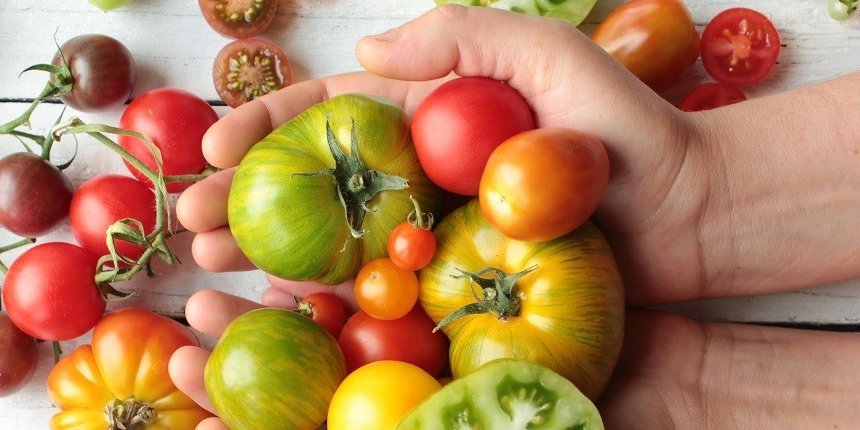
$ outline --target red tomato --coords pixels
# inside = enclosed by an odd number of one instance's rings
[[[135,98],[127,107],[120,119],[119,126],[125,129],[137,131],[149,137],[160,150],[163,162],[163,172],[164,176],[198,174],[208,166],[202,152],[202,137],[207,130],[218,118],[217,113],[203,100],[191,93],[180,89],[162,88],[147,92]],[[156,170],[155,160],[148,146],[143,140],[129,136],[121,135],[118,139],[119,144],[143,162],[151,169]],[[192,182],[167,183],[167,190],[172,193],[186,189]],[[147,184],[151,184],[149,180],[135,168],[126,162],[127,167],[138,179]]]
[[[84,334],[94,326],[102,316],[106,305],[95,282],[98,258],[83,248],[69,243],[52,242],[37,245],[24,252],[10,266],[5,278],[2,296],[8,315],[15,325],[28,334],[36,338],[49,341],[68,340]]]
[[[344,305],[336,295],[324,292],[320,292],[309,295],[300,301],[298,307],[298,311],[309,318],[327,331],[335,338],[339,336],[346,321],[346,317]]]
[[[238,39],[253,36],[263,32],[268,28],[277,12],[278,0],[231,1],[219,0],[198,0],[199,7],[206,21],[215,31],[224,36]]]
[[[417,304],[412,310],[403,317],[395,320],[382,320],[371,317],[363,311],[359,311],[351,317],[344,326],[338,341],[346,359],[348,373],[374,361],[387,360],[403,361],[416,365],[435,377],[439,374],[447,361],[448,347],[448,339],[439,331],[434,333],[435,324]]]
[[[411,124],[412,138],[421,165],[429,178],[440,187],[461,195],[477,195],[481,175],[487,160],[494,149],[506,139],[518,133],[535,128],[533,115],[526,101],[517,91],[503,82],[481,77],[466,77],[452,80],[441,85],[423,100],[416,110]]]
[[[416,274],[412,271],[398,268],[389,257],[368,262],[359,272],[355,280],[354,289],[356,301],[360,308],[374,318],[386,320],[393,320],[403,317],[413,308],[418,299],[419,285]]]
[[[44,235],[56,229],[68,215],[74,188],[67,176],[55,166],[38,155],[28,152],[17,152],[0,159],[0,226],[19,236],[28,237],[36,237]]]
[[[124,218],[136,219],[141,222],[147,235],[156,227],[156,206],[154,193],[148,186],[132,177],[112,174],[107,174],[94,177],[83,183],[76,191],[72,199],[69,219],[72,232],[80,245],[95,255],[100,256],[109,254],[106,242],[106,231],[110,225]],[[122,240],[115,240],[116,249],[120,255],[136,260],[143,254],[144,248]]]
[[[679,106],[680,110],[688,112],[707,110],[736,103],[747,100],[743,92],[735,86],[724,83],[707,83],[693,89],[685,98]]]
[[[780,37],[772,22],[763,14],[747,8],[732,8],[721,12],[708,23],[702,35],[702,62],[708,73],[718,81],[738,85],[750,85],[762,81],[775,64],[780,50]]]
[[[244,38],[232,42],[220,50],[215,59],[213,69],[213,78],[215,89],[219,96],[228,106],[235,107],[261,96],[280,89],[292,83],[292,67],[290,61],[281,49],[273,43],[261,38]]]
[[[690,14],[683,2],[676,0],[631,0],[617,8],[601,23],[592,36],[593,40],[642,81],[656,91],[667,88],[692,67],[699,55],[700,39]]]
[[[587,220],[595,210],[607,186],[609,177],[609,161],[607,153],[601,142],[592,136],[563,128],[542,128],[519,134],[507,140],[494,151],[487,164],[481,183],[479,196],[481,211],[487,219],[507,237],[518,240],[534,242],[543,242],[557,238],[577,228]]]
[[[408,219],[395,227],[390,234],[387,244],[387,250],[388,256],[395,265],[403,270],[416,271],[422,269],[431,261],[435,253],[436,245],[435,237],[432,231],[433,219],[432,214],[426,214],[422,212],[417,200],[412,199],[415,209],[409,214]]]

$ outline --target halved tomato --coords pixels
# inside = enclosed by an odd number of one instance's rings
[[[278,5],[278,0],[199,0],[199,6],[207,22],[215,31],[224,36],[237,39],[254,36],[263,32],[269,27],[276,13]]]
[[[750,85],[762,81],[775,65],[780,49],[780,37],[772,22],[764,15],[754,10],[745,8],[731,8],[720,13],[711,20],[703,31],[701,53],[703,65],[709,74],[717,81],[737,85]]]
[[[220,50],[215,59],[213,69],[213,81],[217,92],[222,101],[234,108],[248,101],[282,88],[291,84],[293,76],[291,63],[282,50],[275,44],[267,40],[259,38],[247,38],[231,42]]]

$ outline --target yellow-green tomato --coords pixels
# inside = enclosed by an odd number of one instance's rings
[[[371,363],[361,367],[348,375],[336,391],[329,407],[327,430],[394,430],[405,416],[415,407],[440,388],[440,383],[433,377],[415,365],[403,362],[386,360]]]

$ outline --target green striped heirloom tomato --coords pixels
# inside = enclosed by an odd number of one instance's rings
[[[317,281],[335,285],[353,277],[365,263],[386,256],[387,236],[413,209],[410,194],[429,210],[437,205],[439,192],[423,172],[414,149],[406,116],[400,107],[387,101],[357,94],[348,94],[335,97],[312,107],[278,128],[251,149],[240,163],[232,183],[228,201],[228,219],[231,230],[241,250],[258,267],[268,273],[285,279]]]
[[[344,357],[335,340],[328,332],[303,315],[285,309],[263,308],[244,313],[230,324],[213,350],[204,370],[204,385],[218,415],[233,430],[315,430],[326,420],[329,404],[337,388],[347,374]]]
[[[448,4],[458,4],[466,6],[484,6],[532,15],[543,16],[562,19],[567,21],[574,25],[578,25],[587,17],[597,0],[436,0],[437,5]]]
[[[398,430],[496,429],[572,430],[604,430],[603,422],[595,405],[568,380],[544,366],[525,361],[501,359],[491,362],[465,377],[454,380],[426,399],[408,414],[399,424]]]
[[[500,358],[524,359],[544,365],[570,380],[592,400],[602,393],[617,361],[623,339],[624,299],[622,281],[610,248],[601,232],[589,222],[566,235],[548,242],[523,242],[510,239],[493,227],[483,215],[476,199],[447,216],[435,230],[438,246],[434,259],[420,274],[420,301],[427,314],[440,325],[451,342],[449,354],[451,369],[455,377],[465,376],[489,361]]]

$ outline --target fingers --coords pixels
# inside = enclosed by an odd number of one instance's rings
[[[227,225],[227,203],[231,184],[236,169],[227,169],[215,173],[185,190],[179,197],[176,204],[176,211],[179,222],[187,229],[194,232],[206,232]]]
[[[204,386],[204,375],[205,365],[210,353],[202,348],[191,346],[183,346],[174,352],[168,364],[168,372],[176,387],[199,405],[210,412],[215,413],[214,408],[209,399]]]
[[[296,297],[300,300],[305,297],[318,292],[329,292],[339,297],[343,303],[347,312],[350,313],[357,311],[358,307],[354,297],[353,288],[353,280],[348,281],[334,286],[321,284],[313,282],[304,282],[285,280],[269,275],[267,277],[271,287],[264,292],[261,301],[266,306],[287,308],[291,309],[296,307]]]
[[[213,417],[212,418],[208,418],[199,423],[195,430],[230,430],[219,418]]]
[[[219,229],[197,234],[192,243],[192,256],[199,266],[207,271],[214,272],[253,270],[255,267],[240,250],[228,227],[224,227]]]
[[[191,296],[187,302],[185,312],[187,320],[192,327],[204,334],[215,337],[220,337],[226,327],[237,317],[249,311],[262,307],[260,304],[215,290],[202,290]]]

